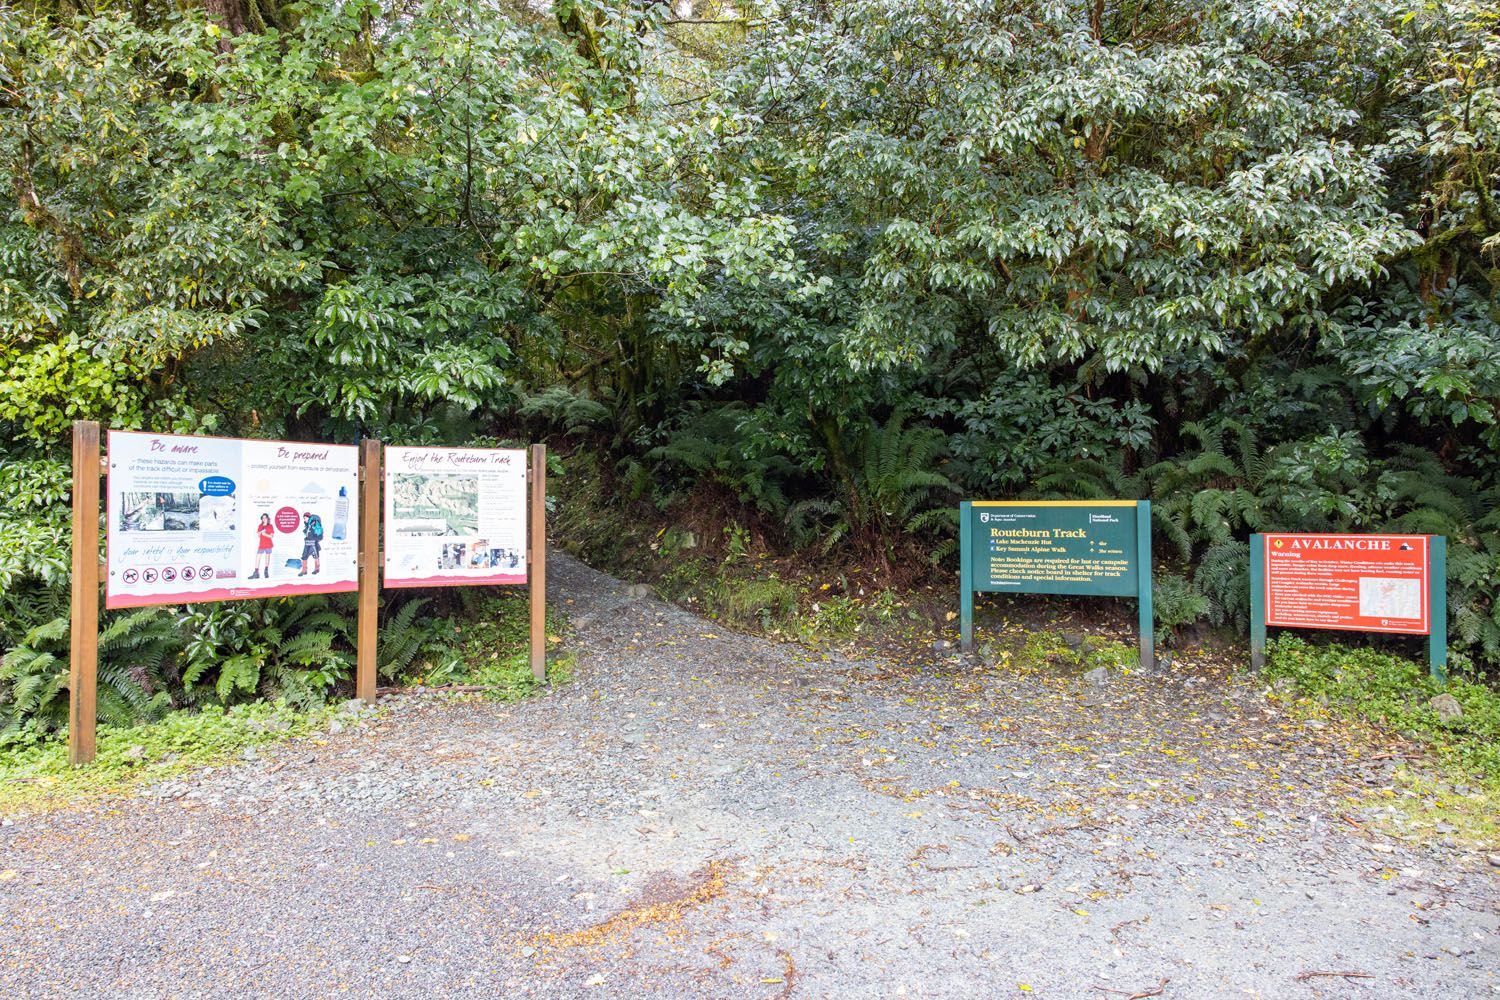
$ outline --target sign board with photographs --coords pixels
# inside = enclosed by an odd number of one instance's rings
[[[358,521],[355,506],[358,487],[358,448],[349,446],[112,431],[108,434],[106,603],[107,608],[357,590]]]
[[[1266,627],[1273,626],[1428,635],[1433,671],[1438,674],[1446,660],[1446,539],[1440,536],[1416,535],[1269,533],[1251,537],[1251,586],[1252,660],[1258,667],[1264,656]]]
[[[527,454],[521,449],[394,447],[385,448],[384,533],[384,586],[394,588],[457,585],[525,584],[527,580]]]
[[[534,678],[544,683],[546,660],[546,446],[517,449],[390,448],[383,476],[381,441],[369,438],[356,446],[110,431],[107,458],[101,458],[101,427],[94,421],[73,422],[69,709],[69,761],[81,765],[95,758],[101,554],[98,517],[101,498],[106,510],[105,606],[109,608],[337,592],[357,592],[355,697],[372,704],[376,699],[380,569],[383,561],[387,587],[414,587],[465,584],[529,584],[529,661]],[[384,560],[380,550],[382,510],[385,516]]]

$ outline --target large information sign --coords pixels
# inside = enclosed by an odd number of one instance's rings
[[[1130,597],[1140,600],[1141,662],[1149,667],[1153,658],[1150,524],[1149,501],[1109,501],[963,502],[960,512],[961,584],[961,632],[963,648],[973,648],[973,593],[987,592]]]
[[[384,585],[393,588],[464,584],[521,584],[527,581],[526,541],[527,511],[526,451],[519,449],[489,449],[390,447],[386,449]]]
[[[300,594],[357,590],[358,523],[353,510],[358,490],[358,448],[348,446],[112,431],[108,434],[106,608]]]
[[[1428,537],[1421,535],[1264,534],[1266,624],[1276,626],[1426,634],[1430,631]]]
[[[1252,659],[1258,667],[1264,655],[1266,626],[1429,635],[1435,673],[1446,656],[1445,539],[1439,536],[1413,535],[1270,533],[1252,536],[1251,573]]]

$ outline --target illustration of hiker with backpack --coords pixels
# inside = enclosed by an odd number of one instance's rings
[[[301,570],[297,576],[304,576],[308,574],[308,563],[310,559],[313,564],[312,574],[317,575],[320,570],[320,562],[321,544],[324,532],[320,516],[310,512],[303,512],[304,542],[301,560]]]

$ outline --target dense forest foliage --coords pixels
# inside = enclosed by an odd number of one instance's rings
[[[124,428],[414,444],[482,442],[513,435],[564,437],[607,457],[621,489],[663,504],[707,483],[779,529],[786,545],[884,560],[950,557],[957,496],[1150,496],[1159,551],[1181,574],[1172,612],[1243,625],[1248,533],[1260,529],[1404,530],[1448,535],[1455,659],[1491,669],[1500,659],[1500,13],[1482,0],[1052,0],[751,0],[745,3],[565,0],[0,0],[0,523],[0,728],[45,728],[65,716],[68,424],[81,417]],[[101,708],[123,718],[290,685],[315,696],[348,676],[337,616],[302,601],[107,615]]]

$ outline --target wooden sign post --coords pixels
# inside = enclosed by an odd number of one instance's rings
[[[546,447],[540,444],[522,449],[425,449],[440,452],[464,451],[463,460],[512,468],[508,497],[516,528],[500,546],[475,541],[465,563],[463,543],[449,576],[437,580],[382,577],[383,558],[391,555],[381,547],[383,466],[397,462],[402,451],[424,450],[392,448],[388,455],[378,439],[365,439],[357,451],[357,486],[351,448],[343,446],[112,432],[110,448],[121,478],[111,484],[118,501],[109,509],[112,540],[122,530],[120,549],[111,553],[108,608],[276,596],[289,592],[357,592],[356,697],[370,704],[377,700],[379,590],[383,587],[529,582],[530,668],[538,682],[546,681]],[[273,539],[279,534],[297,539],[299,510],[289,504],[263,515],[264,545],[243,558],[254,558],[255,571],[247,578],[242,558],[231,553],[222,564],[195,555],[190,562],[180,557],[165,565],[153,549],[148,562],[140,562],[141,517],[175,515],[177,534],[198,530],[198,518],[224,517],[222,498],[236,496],[248,464],[238,457],[250,448],[273,451],[276,457],[327,466],[330,452],[342,452],[321,510],[302,511],[302,572],[287,580],[279,571],[271,584]],[[72,561],[69,687],[69,759],[75,765],[95,759],[100,585],[100,426],[92,421],[76,421],[73,428]],[[189,457],[183,462],[217,462],[232,474],[202,475],[202,467],[181,473],[185,482],[175,491],[157,486],[130,486],[133,465],[142,453]],[[310,556],[314,572],[333,569],[327,543],[345,560],[343,576],[326,573],[322,582],[304,581]],[[356,537],[345,540],[352,499],[357,501]],[[333,525],[326,544],[321,526],[330,518]],[[143,495],[130,509],[120,497]],[[523,547],[528,551],[524,571],[517,565]],[[526,476],[519,469],[528,456]],[[429,569],[443,570],[435,559]]]
[[[545,623],[546,555],[546,447],[542,444],[533,444],[530,449],[529,477],[530,495],[528,526],[529,530],[528,575],[530,606],[530,666],[537,682],[545,681],[546,635]]]
[[[75,421],[73,428],[72,538],[69,697],[69,761],[75,765],[91,762],[95,755],[100,563],[99,532],[100,488],[100,426],[94,421]]]
[[[358,583],[356,697],[370,704],[375,704],[377,683],[378,617],[380,574],[380,525],[382,473],[381,466],[381,442],[375,438],[362,441],[360,456],[359,521],[359,570]]]

